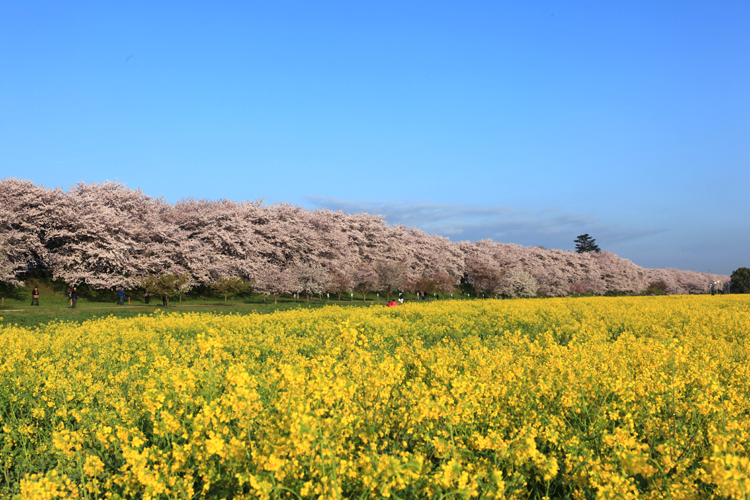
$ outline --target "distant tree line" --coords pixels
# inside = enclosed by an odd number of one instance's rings
[[[728,276],[671,269],[645,269],[599,248],[587,234],[576,240],[578,251],[553,250],[491,241],[457,242],[402,225],[388,225],[381,215],[312,210],[286,203],[266,205],[261,200],[240,202],[185,199],[173,204],[115,182],[76,184],[67,190],[46,188],[29,181],[12,178],[0,180],[0,240],[5,249],[0,253],[0,281],[18,285],[24,273],[34,269],[49,270],[54,277],[72,285],[85,284],[93,288],[145,288],[161,294],[166,289],[184,291],[199,285],[213,287],[228,298],[248,288],[271,297],[294,293],[307,297],[378,291],[389,297],[398,291],[450,294],[463,278],[476,292],[489,296],[562,296],[574,293],[641,293],[656,282],[665,294],[706,293],[713,281],[729,282]],[[160,283],[156,277],[173,276],[171,284]]]

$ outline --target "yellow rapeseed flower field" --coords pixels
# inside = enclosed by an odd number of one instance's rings
[[[7,498],[290,498],[352,499],[369,498],[750,498],[750,296],[701,296],[453,301],[388,308],[328,308],[261,315],[157,314],[130,319],[104,318],[79,325],[56,322],[33,331],[8,325],[0,327],[0,496]]]

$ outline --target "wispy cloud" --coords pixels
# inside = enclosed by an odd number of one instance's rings
[[[534,211],[502,206],[480,206],[384,201],[367,201],[347,200],[318,196],[306,196],[307,204],[316,208],[324,208],[352,213],[366,212],[384,215],[389,224],[400,224],[417,227],[431,234],[439,234],[455,240],[469,240],[473,241],[489,238],[497,241],[530,245],[541,245],[557,248],[573,248],[573,238],[580,234],[588,233],[597,238],[597,242],[605,242],[610,245],[633,240],[659,233],[664,230],[653,230],[624,228],[614,224],[609,224],[587,215],[570,213],[556,208]]]

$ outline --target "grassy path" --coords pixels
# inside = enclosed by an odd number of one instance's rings
[[[356,307],[369,307],[373,305],[384,305],[386,301],[330,301],[312,300],[308,303],[303,300],[295,302],[288,299],[280,300],[275,305],[271,301],[267,304],[261,301],[241,301],[235,300],[234,304],[213,299],[191,299],[182,303],[170,303],[170,307],[164,307],[161,303],[155,304],[115,305],[98,302],[79,301],[75,310],[62,303],[49,306],[31,306],[25,303],[21,308],[17,302],[10,307],[0,307],[0,324],[13,324],[25,327],[36,327],[56,320],[79,323],[92,319],[111,316],[119,318],[126,318],[152,314],[157,311],[172,312],[196,312],[220,314],[265,314],[294,309],[315,309],[334,304]]]

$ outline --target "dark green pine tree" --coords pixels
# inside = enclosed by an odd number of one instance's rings
[[[745,267],[741,267],[734,271],[731,276],[731,280],[730,293],[750,293],[750,268]]]
[[[579,253],[594,252],[598,253],[601,251],[599,246],[595,244],[595,239],[591,238],[588,234],[579,235],[575,240],[576,245],[576,252]]]

